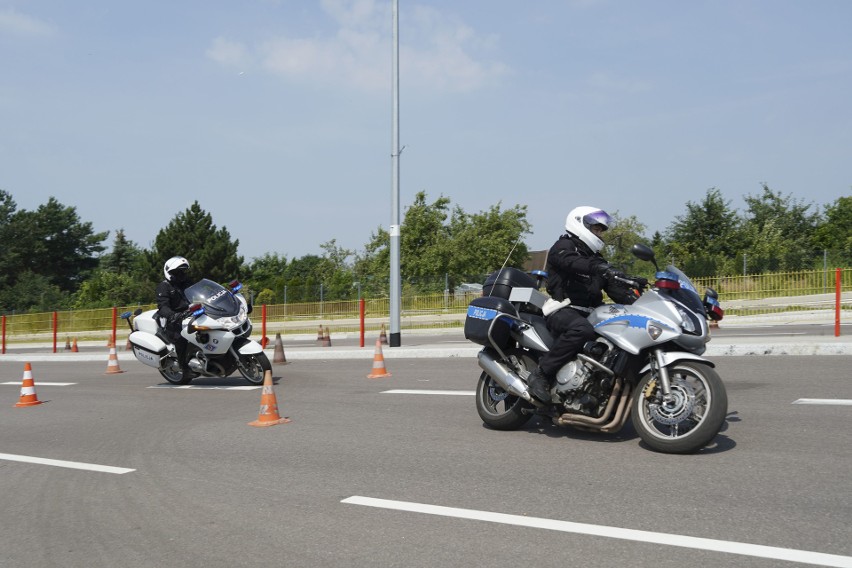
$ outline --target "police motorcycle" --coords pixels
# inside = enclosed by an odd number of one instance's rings
[[[231,282],[228,289],[208,279],[203,279],[185,289],[185,296],[191,305],[189,309],[190,315],[183,320],[181,334],[188,342],[187,352],[189,375],[184,379],[174,346],[159,323],[156,310],[127,312],[120,316],[127,320],[131,330],[129,340],[136,358],[142,363],[158,370],[167,381],[173,384],[186,384],[198,376],[225,378],[237,371],[251,384],[262,384],[265,372],[271,370],[271,364],[261,345],[250,338],[252,325],[248,315],[251,311],[251,306],[241,292],[242,286],[238,281]]]
[[[513,268],[503,268],[487,277],[482,296],[470,302],[464,326],[465,338],[483,346],[477,357],[482,372],[476,390],[476,408],[485,425],[498,430],[517,430],[537,414],[551,419],[554,424],[589,431],[610,433],[620,431],[630,416],[640,439],[653,451],[678,454],[695,452],[711,443],[722,427],[727,415],[727,392],[712,362],[703,357],[710,334],[708,320],[719,321],[724,316],[715,291],[709,287],[702,299],[689,278],[672,264],[660,271],[651,248],[636,244],[631,251],[638,259],[653,263],[657,271],[654,285],[647,290],[634,278],[615,277],[639,296],[632,305],[607,304],[586,311],[598,337],[585,344],[578,356],[560,369],[550,391],[551,403],[543,403],[532,397],[527,382],[540,357],[554,343],[543,315],[556,302],[537,290],[546,274],[538,270],[530,274]]]

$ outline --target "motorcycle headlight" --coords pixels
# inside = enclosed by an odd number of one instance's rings
[[[663,331],[661,327],[653,323],[649,323],[647,327],[647,331],[652,339],[655,340],[661,335]]]
[[[691,333],[695,333],[696,329],[693,319],[690,316],[684,309],[678,307],[677,310],[682,320],[681,325],[684,331]]]
[[[247,317],[247,310],[243,305],[237,315],[232,317],[227,320],[232,328],[240,326],[246,321]]]

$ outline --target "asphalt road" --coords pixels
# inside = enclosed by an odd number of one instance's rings
[[[517,433],[485,429],[476,413],[472,394],[479,372],[473,359],[397,359],[388,362],[389,378],[368,380],[369,361],[298,361],[275,367],[278,412],[293,422],[264,429],[247,425],[259,416],[260,391],[239,379],[193,381],[193,387],[231,386],[239,389],[167,388],[154,371],[135,362],[122,363],[122,374],[104,375],[104,362],[33,362],[33,376],[41,405],[17,409],[23,364],[0,361],[0,388],[0,520],[0,567],[140,567],[329,566],[649,567],[716,566],[761,567],[824,565],[852,566],[852,490],[848,468],[852,460],[852,406],[792,404],[799,399],[852,399],[852,384],[847,357],[724,357],[716,360],[730,397],[728,422],[713,447],[689,456],[662,455],[644,448],[630,426],[617,435],[586,434],[535,420]],[[32,458],[72,461],[81,469],[19,460]],[[124,473],[94,470],[96,465],[132,470]]]

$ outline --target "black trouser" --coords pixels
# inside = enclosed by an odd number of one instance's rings
[[[549,352],[545,353],[539,361],[539,368],[548,377],[554,377],[560,368],[570,361],[578,354],[585,343],[595,338],[595,333],[593,328],[586,318],[585,314],[569,307],[566,307],[555,312],[546,318],[547,328],[553,336],[555,341]]]
[[[188,342],[180,333],[180,328],[176,329],[166,328],[166,331],[175,348],[175,352],[181,369],[186,369],[187,363],[187,356],[186,358]]]

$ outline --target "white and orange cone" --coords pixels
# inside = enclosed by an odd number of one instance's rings
[[[115,346],[113,344],[110,348],[107,370],[106,370],[105,374],[115,374],[124,372],[120,368],[118,362]]]
[[[44,403],[38,399],[36,393],[34,381],[32,375],[31,363],[27,362],[24,367],[24,371],[20,396],[19,402],[14,406],[21,407],[32,406]]]
[[[248,423],[248,425],[258,427],[267,427],[292,422],[289,418],[280,416],[278,410],[277,401],[273,389],[272,371],[265,371],[262,392],[260,410],[258,420]]]
[[[381,340],[377,338],[372,371],[366,378],[378,378],[389,377],[392,375],[387,370],[384,361],[381,345]]]

